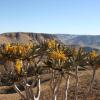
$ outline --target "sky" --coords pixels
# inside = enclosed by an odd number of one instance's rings
[[[24,32],[49,33],[53,34],[54,33],[60,33],[65,34],[63,33],[70,34],[87,34],[85,35],[93,34],[91,35],[96,34],[100,35],[100,0],[0,0],[0,33],[7,32]]]

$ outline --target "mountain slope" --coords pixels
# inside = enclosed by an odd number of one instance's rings
[[[56,39],[58,41],[63,43],[67,45],[79,46],[86,47],[95,48],[100,50],[100,35],[92,35],[94,36],[90,35],[77,35],[61,34],[54,34],[38,33],[30,33],[26,32],[28,33],[24,32],[16,32],[14,33],[6,33],[0,34],[0,44],[7,43],[7,42],[14,43],[18,42],[19,43],[27,43],[31,41],[32,42],[34,42],[38,44],[42,41],[44,41],[46,39]]]
[[[25,43],[34,42],[38,44],[40,42],[45,40],[46,39],[52,39],[56,38],[55,35],[48,34],[36,33],[30,33],[20,32],[17,32],[13,33],[6,33],[0,34],[0,44],[6,43],[10,42],[8,43]]]
[[[61,39],[61,43],[62,42],[65,44],[75,45],[79,45],[85,47],[85,46],[89,47],[87,46],[95,48],[100,49],[100,35],[72,35],[62,34],[58,34],[57,37],[60,41]]]

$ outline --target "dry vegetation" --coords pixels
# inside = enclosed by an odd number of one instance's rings
[[[29,100],[81,100],[100,100],[100,77],[99,79],[100,73],[99,65],[100,63],[100,55],[96,54],[96,52],[95,51],[87,52],[85,51],[81,48],[78,49],[74,48],[70,48],[58,43],[54,40],[46,40],[39,45],[37,44],[30,43],[26,44],[21,44],[17,43],[13,44],[5,44],[1,45],[0,50],[0,59],[1,63],[3,63],[2,69],[0,73],[0,84],[1,82],[0,91],[0,100]]]
[[[84,95],[87,91],[87,88],[89,85],[91,77],[91,71],[93,70],[88,70],[86,71],[81,71],[80,74],[80,81],[78,97],[81,98],[78,100],[84,100],[82,99]],[[100,100],[100,69],[98,69],[96,73],[95,80],[93,87],[92,93],[89,95],[89,99],[87,100]],[[42,83],[41,88],[42,88],[41,91],[42,91],[41,96],[42,97],[41,100],[50,100],[50,90],[49,86],[50,82],[49,81],[47,82]],[[0,100],[20,100],[20,96],[16,93],[11,93],[7,94],[0,94]],[[69,80],[71,81],[70,86],[68,98],[71,98],[67,100],[75,100],[73,99],[74,97],[74,88],[75,88],[74,84],[75,80],[73,82],[73,79]],[[64,91],[62,90],[61,89],[65,89],[63,88],[64,84],[64,80],[62,80],[61,88],[62,87],[60,90],[58,97],[58,99],[56,100],[63,100],[62,97],[62,95]],[[4,86],[1,86],[0,89],[7,90],[8,88],[8,87],[11,88],[10,86],[7,87],[7,85],[4,89]],[[33,91],[35,89],[34,87]]]

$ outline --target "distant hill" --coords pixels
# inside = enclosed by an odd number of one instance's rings
[[[56,40],[65,44],[68,45],[77,46],[75,47],[79,46],[77,47],[81,46],[85,48],[87,50],[91,50],[92,48],[97,50],[99,49],[100,51],[100,35],[77,35],[61,34],[52,34],[40,33],[36,33],[16,32],[12,33],[13,32],[9,33],[6,33],[0,34],[0,44],[7,43],[7,42],[14,43],[18,42],[19,43],[23,43],[34,42],[38,44],[42,41],[46,39],[56,39]]]
[[[40,43],[38,42],[44,41],[46,39],[55,39],[53,38],[57,39],[56,38],[55,36],[50,34],[47,34],[43,33],[45,34],[39,33],[30,33],[20,32],[17,32],[13,33],[6,33],[0,34],[0,44],[7,43],[7,42],[12,43],[25,43],[34,42],[38,44]]]
[[[57,37],[60,41],[61,39],[61,42],[65,43],[63,44],[75,45],[79,45],[85,47],[89,47],[93,48],[100,49],[100,35],[75,35],[61,34],[57,34]]]

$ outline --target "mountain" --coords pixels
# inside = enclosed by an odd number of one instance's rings
[[[12,43],[25,43],[34,42],[38,44],[40,43],[38,42],[44,41],[46,39],[54,39],[55,38],[56,39],[55,35],[47,34],[43,33],[45,34],[39,33],[30,33],[26,32],[28,33],[24,32],[16,32],[12,33],[6,33],[0,34],[0,44],[9,43],[7,42]]]
[[[73,45],[77,45],[85,47],[89,47],[93,48],[100,49],[100,35],[74,35],[62,34],[58,34],[56,35],[59,40],[61,40],[61,42],[63,42],[65,44]]]
[[[91,50],[93,48],[98,50],[99,49],[100,51],[100,35],[77,35],[61,34],[51,34],[41,33],[37,33],[21,32],[13,32],[15,33],[9,32],[11,33],[6,33],[0,34],[0,44],[6,43],[8,42],[13,43],[17,43],[15,42],[19,43],[23,43],[34,42],[38,44],[42,41],[44,41],[46,39],[56,39],[58,41],[67,45],[72,45],[70,46],[77,47],[81,46],[83,47],[87,50]]]

